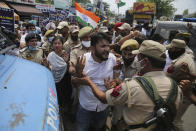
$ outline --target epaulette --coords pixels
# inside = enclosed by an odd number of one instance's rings
[[[72,46],[72,50],[76,48],[78,48],[82,46],[83,45],[79,44],[77,45],[73,47]]]
[[[125,78],[124,81],[129,81],[133,79],[134,78]]]
[[[18,51],[21,52],[21,53],[25,51],[26,49],[27,51],[27,47],[25,47],[22,49]]]
[[[44,49],[41,47],[37,47],[37,49]]]

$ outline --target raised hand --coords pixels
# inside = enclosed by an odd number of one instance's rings
[[[77,75],[78,77],[82,77],[83,71],[83,70],[85,66],[86,57],[83,55],[77,59],[76,70]]]
[[[69,61],[69,54],[68,54],[65,52],[63,52],[62,57],[66,63],[67,62]]]

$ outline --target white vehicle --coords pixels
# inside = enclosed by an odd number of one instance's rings
[[[163,38],[167,40],[169,37],[170,30],[171,31],[176,30],[180,32],[190,32],[192,35],[190,39],[190,48],[194,51],[192,52],[196,53],[196,23],[189,22],[175,21],[157,21],[156,26],[155,34],[160,34]],[[190,31],[188,28],[188,24],[192,24],[192,28]]]

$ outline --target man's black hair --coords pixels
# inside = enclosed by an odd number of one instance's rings
[[[176,30],[172,30],[171,32],[170,30],[169,37],[169,41],[171,42],[174,38],[176,35],[177,34],[180,32]]]
[[[63,43],[62,44],[64,43],[64,38],[60,36],[55,36],[52,41],[52,45],[54,41],[58,39],[59,40]]]
[[[33,26],[34,28],[35,26],[35,25],[31,23],[29,23],[26,25],[26,29],[28,29],[28,28]]]
[[[161,35],[157,34],[155,34],[151,37],[151,41],[152,40],[159,42],[164,41],[164,39]]]
[[[135,39],[139,44],[140,46],[145,39],[146,41],[146,36],[141,36],[143,37],[135,37]]]
[[[97,45],[99,41],[104,40],[108,40],[106,41],[110,42],[110,38],[106,33],[100,32],[96,32],[98,33],[94,33],[91,37],[91,46],[96,46],[96,43]]]
[[[41,41],[41,38],[39,34],[33,33],[28,33],[25,38],[25,42],[27,43],[32,39],[38,39],[36,40]]]

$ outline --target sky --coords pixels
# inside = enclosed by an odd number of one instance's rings
[[[177,12],[176,10],[175,14],[182,14],[185,9],[189,9],[189,13],[191,13],[196,12],[196,0],[175,0],[174,4],[173,2],[175,8],[177,8]],[[119,8],[119,12],[122,14],[125,14],[125,11],[134,5],[132,4],[137,0],[120,0],[127,3],[126,4],[126,5],[122,7]],[[118,11],[117,7],[115,3],[115,0],[103,0],[103,1],[108,3],[110,5],[110,9],[111,11],[115,11],[116,15],[118,12]]]

